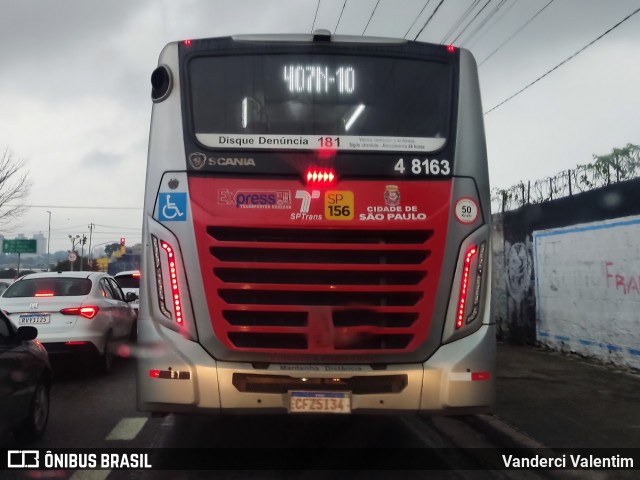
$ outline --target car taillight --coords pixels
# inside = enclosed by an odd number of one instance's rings
[[[71,307],[60,310],[60,313],[64,315],[79,315],[85,318],[90,319],[94,318],[97,314],[100,308],[96,306],[84,306],[82,307]]]

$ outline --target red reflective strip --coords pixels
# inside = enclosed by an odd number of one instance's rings
[[[490,372],[472,372],[471,375],[471,380],[474,381],[485,381],[490,379]]]
[[[67,345],[84,345],[90,343],[86,341],[68,341],[64,343]]]

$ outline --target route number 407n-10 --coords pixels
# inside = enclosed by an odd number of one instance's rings
[[[395,165],[394,170],[404,175],[407,167],[409,168],[412,175],[425,175],[436,176],[440,175],[445,176],[451,173],[450,165],[449,161],[444,159],[440,160],[436,159],[426,159],[422,160],[417,158],[412,159],[409,165],[405,168],[405,160],[401,157]]]

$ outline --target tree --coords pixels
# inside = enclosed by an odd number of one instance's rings
[[[15,222],[24,212],[26,207],[21,201],[28,196],[31,185],[28,171],[24,171],[24,161],[14,156],[7,147],[0,156],[0,225],[10,224],[15,227]]]
[[[109,257],[115,252],[119,250],[120,250],[121,247],[119,243],[113,243],[105,246],[104,249],[105,254]]]

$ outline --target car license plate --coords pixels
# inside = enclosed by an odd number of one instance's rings
[[[50,314],[38,315],[31,315],[21,315],[19,318],[19,324],[22,325],[47,324],[50,323]]]
[[[351,392],[320,392],[298,391],[290,391],[290,404],[289,409],[290,413],[351,413]]]

